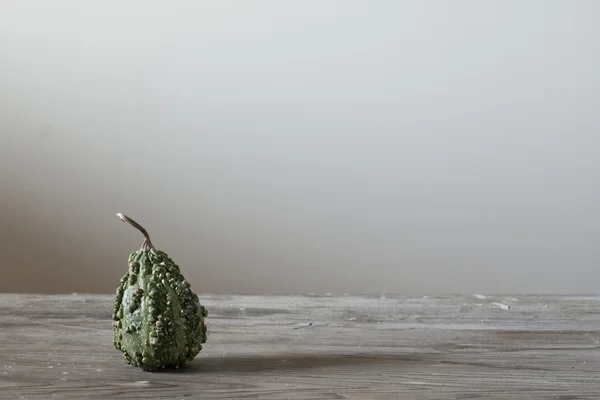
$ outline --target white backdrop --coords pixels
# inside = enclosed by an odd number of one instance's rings
[[[143,236],[117,219],[116,212],[128,214],[150,230],[154,244],[173,256],[198,291],[259,293],[286,292],[596,292],[599,274],[600,200],[600,32],[597,23],[600,3],[593,1],[255,1],[99,2],[3,0],[0,15],[0,262],[2,291],[113,291],[126,266],[127,254],[141,246]]]

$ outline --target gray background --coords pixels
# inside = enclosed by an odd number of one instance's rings
[[[396,292],[545,293],[598,291],[600,271],[600,178],[600,38],[598,1],[312,1],[51,1],[3,0],[0,15],[0,292],[112,292],[126,269],[127,255],[141,245],[143,236],[117,219],[117,211],[130,215],[150,230],[154,244],[175,258],[196,291],[217,293]]]

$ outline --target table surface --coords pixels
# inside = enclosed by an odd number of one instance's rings
[[[112,346],[112,295],[62,295],[48,296],[0,294],[0,399],[73,399],[92,398],[115,399],[226,399],[235,398],[258,399],[539,399],[574,400],[600,399],[600,296],[397,296],[393,297],[343,296],[234,296],[200,295],[201,301],[208,309],[208,340],[198,357],[183,369],[146,372],[125,364],[122,354]]]

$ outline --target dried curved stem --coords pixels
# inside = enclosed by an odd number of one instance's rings
[[[150,239],[148,232],[138,223],[129,217],[121,213],[115,214],[123,221],[128,223],[137,229],[143,234],[145,239],[140,250],[147,251],[154,249],[154,247]]]

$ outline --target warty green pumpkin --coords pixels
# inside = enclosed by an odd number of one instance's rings
[[[148,232],[139,223],[119,212],[118,217],[139,230],[144,236],[144,241],[140,249],[130,254],[128,260],[128,270],[121,280],[114,299],[113,320],[114,347],[123,353],[126,363],[140,368],[145,371],[152,371],[162,368],[178,368],[191,361],[198,355],[207,339],[207,328],[205,322],[208,312],[183,276],[178,265],[163,251],[156,249],[150,239]]]

